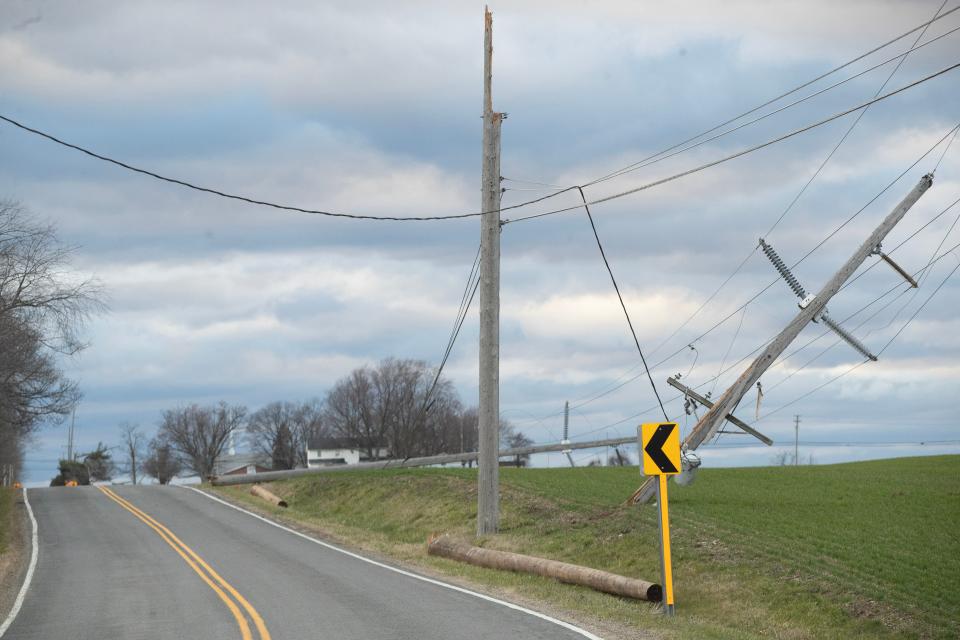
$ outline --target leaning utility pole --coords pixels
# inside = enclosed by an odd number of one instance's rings
[[[500,131],[503,114],[493,112],[491,87],[492,77],[492,14],[485,7],[483,102],[482,206],[481,227],[479,375],[479,436],[477,536],[496,533],[499,525],[499,457],[499,317],[500,259]]]
[[[808,297],[800,303],[801,310],[795,317],[725,392],[698,422],[683,443],[683,450],[694,450],[702,443],[712,438],[727,416],[773,363],[810,322],[819,318],[825,311],[826,304],[869,256],[878,250],[883,240],[932,184],[932,173],[922,177],[910,193],[896,206],[841,268],[823,287],[817,295]],[[628,501],[634,503],[647,502],[655,492],[657,478],[648,478]]]

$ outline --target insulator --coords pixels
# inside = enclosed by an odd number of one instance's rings
[[[771,245],[767,244],[762,237],[759,242],[765,254],[776,269],[799,298],[804,299],[808,296],[804,289],[778,255]]]
[[[877,356],[873,355],[866,346],[861,343],[857,338],[850,334],[831,318],[825,314],[822,314],[820,319],[825,325],[836,333],[851,346],[865,357],[873,361],[877,361]]]

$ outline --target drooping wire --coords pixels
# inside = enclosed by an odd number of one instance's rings
[[[594,236],[603,261],[612,283],[626,319],[629,328],[644,367],[647,377],[662,411],[666,422],[670,421],[651,374],[641,347],[638,338],[616,280],[600,239],[584,192],[581,187],[577,187],[583,202],[583,207],[586,212]]]
[[[729,355],[739,335],[743,325],[748,306],[749,305],[744,305],[737,328],[721,361],[718,374],[715,379],[709,395],[712,395],[715,391],[720,378],[721,373],[724,369],[724,366]]]
[[[457,338],[465,321],[479,284],[480,278],[479,270],[480,262],[480,248],[478,248],[462,296],[460,305],[442,358],[422,403],[421,410],[421,417],[429,410],[432,405],[431,397],[437,386],[444,368],[452,351]]]

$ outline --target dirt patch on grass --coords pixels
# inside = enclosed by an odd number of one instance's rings
[[[19,592],[26,572],[30,554],[30,535],[28,518],[22,492],[18,491],[12,497],[12,503],[5,516],[5,521],[1,524],[6,530],[6,548],[0,555],[0,621],[4,620],[8,615]]]
[[[878,622],[886,628],[898,634],[915,634],[921,638],[932,638],[936,636],[929,628],[914,617],[886,604],[870,599],[858,598],[844,606],[844,612],[853,617]]]

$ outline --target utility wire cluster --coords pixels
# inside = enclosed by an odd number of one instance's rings
[[[854,113],[859,114],[829,153],[769,229],[766,236],[777,227],[832,158],[872,105],[960,68],[960,61],[886,93],[882,93],[910,53],[939,41],[960,30],[960,25],[924,43],[920,42],[930,25],[957,11],[960,7],[944,12],[945,0],[932,19],[826,72],[713,127],[653,154],[578,186],[568,187],[525,181],[552,191],[546,195],[499,209],[500,212],[527,207],[573,190],[578,190],[582,203],[504,220],[503,225],[541,218],[584,208],[603,261],[621,305],[644,369],[665,418],[669,419],[657,389],[599,235],[589,206],[625,197],[681,179],[784,141]],[[583,188],[606,182],[697,148],[806,102],[894,61],[898,62],[872,99],[807,125],[698,166],[615,193],[588,200]],[[282,204],[203,186],[191,181],[171,177],[127,163],[70,142],[1,114],[0,120],[20,129],[109,164],[158,180],[219,197],[286,211],[344,219],[374,221],[441,221],[478,217],[492,212],[483,211],[431,216],[378,216],[330,211]],[[909,49],[846,78],[748,120],[744,119],[820,81],[919,31]],[[436,386],[462,327],[479,283],[479,250],[471,268],[454,323],[431,389]],[[724,364],[740,333],[748,305],[769,289],[774,281],[706,331],[654,365],[654,370],[689,348],[696,352],[695,344],[739,313],[740,321],[721,364],[721,372],[706,383],[716,382],[723,373],[742,361],[724,369]],[[933,171],[939,166],[960,129],[959,124],[865,205],[829,234],[790,268],[796,267],[835,235],[949,137]],[[743,268],[757,251],[755,246],[712,294],[671,334],[650,353],[655,353],[687,326]],[[892,343],[956,271],[955,267],[880,352]],[[604,397],[639,377],[633,376],[590,398],[574,404],[574,409]],[[936,255],[956,225],[956,219],[920,274],[926,278],[932,265],[946,254]],[[916,292],[889,322],[894,321],[916,296]],[[864,360],[836,378],[841,377],[861,366]],[[763,416],[770,415],[790,405],[797,399]],[[909,241],[933,219],[903,242]],[[872,266],[845,285],[849,286]],[[593,430],[604,430],[619,423]],[[789,273],[784,264],[783,273]]]

